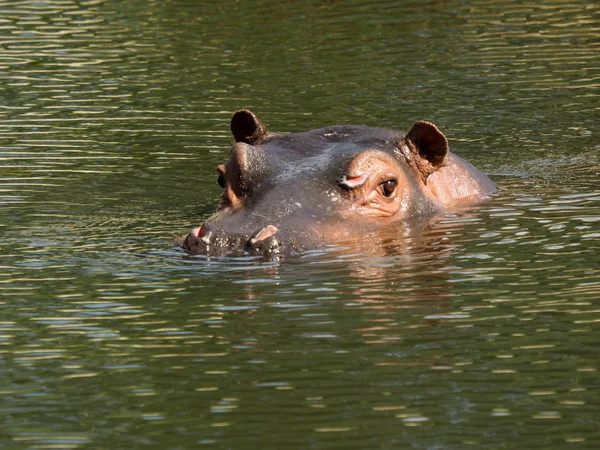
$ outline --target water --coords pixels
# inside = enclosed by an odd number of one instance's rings
[[[0,391],[0,447],[5,448],[359,448],[597,448],[600,444],[598,362],[600,275],[600,215],[598,115],[598,4],[591,1],[545,2],[287,2],[279,3],[66,1],[0,2]],[[324,248],[286,261],[190,258],[170,243],[213,212],[219,193],[214,168],[226,158],[231,140],[227,124],[234,110],[251,107],[273,131],[300,131],[341,122],[407,129],[417,118],[436,122],[449,137],[451,149],[492,175],[500,190],[490,202],[431,219],[418,234],[385,236],[378,242]]]

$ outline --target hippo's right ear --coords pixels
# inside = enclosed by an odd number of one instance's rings
[[[234,113],[230,125],[232,133],[236,142],[243,142],[251,145],[259,142],[265,138],[268,132],[266,127],[261,122],[254,113],[246,109],[242,109]]]
[[[424,121],[418,121],[413,124],[411,129],[407,134],[405,138],[414,146],[420,157],[426,160],[435,168],[443,164],[448,151],[448,143],[446,138],[442,132],[432,123]]]

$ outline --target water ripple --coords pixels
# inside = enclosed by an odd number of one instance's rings
[[[597,124],[599,72],[597,61],[597,3],[583,1],[536,4],[494,1],[344,4],[316,2],[244,3],[60,1],[0,1],[0,252],[0,394],[0,447],[189,447],[191,442],[219,447],[276,448],[294,442],[300,447],[361,448],[402,445],[420,447],[541,446],[560,448],[568,442],[595,448],[597,407],[592,391],[596,383],[600,286],[598,251],[600,205]],[[170,242],[213,212],[219,193],[213,168],[227,157],[231,142],[228,123],[234,109],[254,107],[273,131],[298,131],[341,122],[405,129],[415,119],[435,120],[449,137],[452,149],[492,174],[500,189],[488,203],[430,219],[421,229],[325,247],[279,262],[255,258],[189,258]]]

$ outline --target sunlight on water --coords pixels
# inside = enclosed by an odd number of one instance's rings
[[[598,117],[597,3],[588,1],[544,3],[522,2],[329,3],[243,3],[60,1],[0,1],[0,309],[0,393],[0,447],[13,448],[157,447],[279,448],[283,445],[305,448],[472,447],[562,448],[568,443],[590,448],[598,447],[596,386],[600,286],[598,249],[600,216]],[[227,158],[231,142],[229,120],[233,111],[243,107],[254,108],[273,131],[294,132],[341,122],[406,130],[415,119],[434,120],[449,137],[451,149],[491,174],[500,189],[489,201],[465,210],[450,210],[410,229],[317,248],[280,261],[249,257],[191,257],[171,243],[213,213],[220,193],[214,168]]]

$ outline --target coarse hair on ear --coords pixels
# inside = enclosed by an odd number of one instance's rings
[[[252,145],[260,142],[267,136],[268,132],[267,128],[263,125],[256,115],[251,110],[243,109],[235,112],[231,120],[230,127],[234,138],[236,142],[241,142]]]

